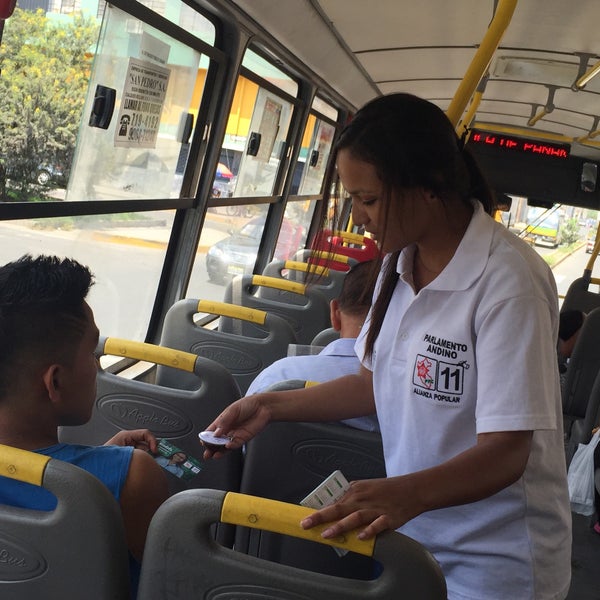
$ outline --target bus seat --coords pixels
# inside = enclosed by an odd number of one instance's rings
[[[100,481],[88,472],[71,464],[36,453],[2,445],[0,449],[0,475],[44,487],[57,498],[57,509],[48,512],[4,506],[0,506],[0,542],[3,558],[0,562],[0,596],[4,600],[21,600],[25,598],[68,598],[72,600],[125,600],[130,598],[129,588],[128,555],[120,509],[114,497]]]
[[[361,234],[339,230],[335,231],[327,230],[323,230],[318,233],[313,244],[313,249],[321,251],[331,252],[345,255],[354,259],[360,262],[375,259],[380,253],[375,240]]]
[[[267,277],[260,275],[246,275],[235,277],[226,287],[224,298],[225,302],[247,307],[258,309],[275,314],[287,320],[291,325],[296,337],[296,344],[309,344],[319,331],[330,326],[330,313],[329,304],[324,295],[318,290],[303,284],[284,280],[274,277]],[[240,333],[250,336],[254,336],[260,333],[255,324],[248,322],[242,322]],[[230,318],[221,318],[221,331],[238,332]],[[275,297],[267,298],[261,296],[261,288],[270,288]],[[304,296],[305,304],[299,304],[289,298],[295,295]],[[258,288],[257,295],[253,293]]]
[[[218,362],[232,374],[243,395],[250,384],[263,369],[286,355],[289,344],[296,344],[296,336],[288,321],[275,314],[225,303],[205,300],[185,299],[175,303],[166,314],[161,344],[168,347],[181,349]],[[198,313],[208,313],[251,322],[264,330],[266,336],[259,338],[197,326],[194,321],[194,316]],[[197,384],[197,380],[192,373],[185,373],[167,366],[159,365],[157,369],[156,382],[161,385],[187,388]]]
[[[571,283],[563,300],[561,311],[574,310],[579,310],[588,313],[594,309],[600,307],[600,293],[589,290],[590,283],[590,279],[583,277],[579,277]]]
[[[588,444],[592,436],[592,430],[599,424],[600,414],[600,370],[594,380],[591,391],[583,409],[583,416],[575,415],[570,415],[570,429],[568,437],[566,441],[566,451],[567,465],[569,465],[571,460],[579,445],[580,444]]]
[[[340,332],[332,327],[330,327],[323,330],[316,335],[311,342],[311,345],[324,347],[333,341],[339,339],[340,335]]]
[[[316,288],[325,296],[328,301],[338,297],[341,291],[346,271],[340,271],[321,266],[300,261],[282,260],[272,260],[265,268],[262,274],[266,276],[278,277],[293,281],[305,283],[309,280],[309,285]],[[269,288],[265,288],[263,296],[270,297],[269,292]],[[297,295],[293,295],[298,297],[298,303],[303,303],[302,297]],[[310,280],[310,278],[314,278],[314,282]],[[295,299],[290,298],[291,302]]]
[[[356,258],[344,254],[319,250],[304,249],[298,251],[293,258],[294,261],[308,262],[310,264],[314,264],[336,270],[346,272],[355,264],[359,262]]]
[[[170,498],[159,508],[150,525],[142,569],[139,595],[146,600],[209,598],[274,598],[324,600],[380,600],[397,599],[441,600],[446,598],[446,583],[438,564],[427,550],[414,540],[396,532],[388,531],[378,535],[375,540],[361,541],[350,535],[343,541],[330,542],[320,537],[321,528],[304,531],[299,526],[300,520],[313,511],[309,508],[245,495],[207,489],[187,491]],[[383,571],[375,580],[367,581],[311,573],[251,556],[215,544],[209,534],[209,527],[216,520],[236,525],[245,524],[299,537],[334,554],[333,545],[355,549],[383,564]]]
[[[563,415],[568,461],[571,446],[570,439],[574,423],[583,420],[587,424],[596,415],[588,414],[586,420],[586,413],[593,410],[598,404],[597,396],[600,395],[600,382],[596,383],[597,377],[600,370],[600,345],[598,341],[600,337],[600,307],[590,311],[584,320],[568,364],[564,387],[562,391]],[[582,430],[583,424],[578,424],[578,437],[586,436]],[[589,401],[594,398],[592,405]]]
[[[334,471],[338,468],[349,481],[353,480],[386,477],[380,433],[358,430],[340,423],[302,423],[281,422],[272,423],[247,444],[240,492],[297,504]],[[328,574],[365,579],[371,578],[375,567],[371,559],[352,553],[341,558],[327,547],[315,547],[304,540],[283,537],[273,533],[239,528],[236,532],[236,546],[251,554],[288,565]],[[302,388],[307,383],[296,379],[275,384],[268,391]]]
[[[60,442],[94,445],[102,444],[120,430],[146,428],[153,432],[156,437],[165,439],[201,463],[201,471],[190,479],[184,480],[167,471],[172,494],[184,489],[208,486],[224,490],[239,490],[242,462],[242,450],[231,451],[220,461],[202,461],[202,449],[197,435],[231,403],[240,397],[239,389],[231,374],[222,366],[214,361],[197,355],[151,344],[107,337],[100,339],[96,352],[98,356],[107,355],[123,356],[160,365],[164,364],[197,375],[198,387],[193,390],[181,390],[127,378],[102,370],[98,371],[96,399],[90,421],[82,426],[62,426],[59,431]]]

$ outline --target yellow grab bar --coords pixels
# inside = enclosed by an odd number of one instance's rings
[[[103,349],[104,354],[119,356],[150,362],[167,366],[190,372],[194,372],[197,355],[190,353],[170,348],[147,343],[134,341],[118,338],[109,337],[105,339]]]
[[[306,294],[306,285],[304,284],[287,280],[278,277],[274,277],[259,275],[254,275],[252,278],[252,284],[267,287],[288,291],[304,295]]]
[[[39,486],[42,484],[45,468],[51,457],[5,445],[0,445],[0,475]]]
[[[364,235],[353,232],[338,230],[340,231],[334,231],[332,234],[333,237],[341,237],[345,242],[360,245],[364,245],[364,241],[365,237]]]
[[[310,250],[311,258],[315,258],[321,260],[334,261],[343,263],[348,264],[349,260],[348,256],[336,253],[329,252],[321,250]]]
[[[315,512],[312,508],[249,495],[232,492],[228,492],[224,498],[221,514],[221,522],[284,534],[325,544],[346,549],[367,556],[372,556],[375,542],[374,538],[364,541],[357,538],[358,529],[333,539],[326,539],[321,537],[322,531],[327,528],[327,524],[305,530],[301,528],[300,523],[302,519]]]
[[[224,316],[261,324],[265,323],[267,312],[260,310],[223,302],[207,300],[199,300],[197,308],[198,312],[202,312]]]
[[[284,264],[283,268],[305,272],[309,271],[316,274],[321,275],[328,276],[330,269],[326,267],[299,261],[286,260]]]

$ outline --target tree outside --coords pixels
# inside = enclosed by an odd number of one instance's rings
[[[27,201],[45,196],[46,186],[42,176],[39,184],[37,178],[42,169],[46,169],[50,177],[61,174],[66,178],[72,161],[91,69],[93,50],[97,40],[99,27],[95,19],[77,16],[67,22],[50,20],[43,11],[32,12],[17,9],[5,23],[0,50],[0,95],[2,102],[0,113],[0,192],[2,200]]]
[[[580,227],[577,218],[573,217],[566,220],[563,225],[561,229],[561,240],[563,244],[569,245],[574,243],[578,241],[581,237]]]

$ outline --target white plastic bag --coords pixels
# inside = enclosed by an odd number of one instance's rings
[[[571,461],[568,471],[568,485],[571,504],[571,509],[576,513],[587,516],[591,516],[594,512],[594,452],[600,438],[600,431],[597,431],[592,437],[588,444],[580,444]]]

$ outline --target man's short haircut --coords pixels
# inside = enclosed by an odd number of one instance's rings
[[[373,260],[360,262],[354,265],[345,275],[341,291],[337,299],[340,310],[348,314],[357,315],[366,315],[372,303],[373,291],[375,279],[373,276]]]
[[[0,398],[16,385],[19,377],[34,376],[37,370],[54,363],[68,364],[73,358],[83,334],[86,322],[86,314],[84,310],[84,301],[93,282],[93,276],[88,268],[71,259],[62,259],[55,256],[37,256],[25,255],[17,260],[0,267]]]
[[[584,319],[584,313],[579,310],[566,310],[568,311],[561,312],[559,318],[559,339],[566,341],[572,337],[582,326]]]

